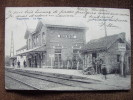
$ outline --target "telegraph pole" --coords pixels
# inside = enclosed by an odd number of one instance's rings
[[[14,42],[13,35],[13,31],[11,34],[11,42],[10,53],[10,57],[13,57],[14,55]]]
[[[28,26],[25,20],[24,19],[24,24],[25,22],[27,28],[28,30]]]
[[[106,37],[107,36],[107,32],[106,21],[104,11],[104,7],[103,9],[103,15],[104,19],[103,17],[104,24],[105,36]]]

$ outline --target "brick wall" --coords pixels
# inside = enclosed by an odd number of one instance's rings
[[[47,48],[47,65],[50,65],[50,61],[49,54],[54,54],[55,50],[55,49],[59,48],[57,49],[62,49],[62,57],[61,55],[62,60],[66,60],[68,57],[72,58],[73,49],[79,49],[84,45],[85,41],[85,31],[82,29],[72,29],[68,28],[70,29],[60,28],[48,28],[47,31],[47,36],[46,34],[47,38],[46,37],[47,44],[46,42]],[[69,36],[76,36],[76,38],[72,38],[72,37],[70,38]],[[53,61],[55,60],[53,57]],[[61,36],[58,36],[59,35]]]

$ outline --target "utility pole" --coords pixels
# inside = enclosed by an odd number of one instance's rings
[[[27,28],[28,30],[28,26],[25,20],[24,19],[24,24],[25,22]]]
[[[11,34],[11,42],[10,53],[10,57],[13,57],[14,55],[14,42],[13,35],[13,31]]]
[[[105,36],[106,37],[107,36],[107,32],[106,21],[105,17],[104,8],[103,9],[103,15],[104,19],[103,17],[104,24]]]

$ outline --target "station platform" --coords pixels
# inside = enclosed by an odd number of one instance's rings
[[[39,73],[43,73],[47,74],[51,75],[50,74],[61,77],[65,78],[69,78],[71,77],[73,79],[85,81],[90,80],[88,81],[92,80],[96,82],[99,82],[105,84],[116,86],[116,87],[119,86],[123,87],[128,88],[130,89],[131,79],[131,75],[127,75],[126,78],[122,77],[121,76],[117,74],[118,75],[114,74],[109,74],[107,75],[107,79],[105,79],[105,78],[102,74],[90,75],[84,75],[82,72],[82,70],[66,69],[61,69],[45,68],[13,68],[16,69],[28,71]]]
[[[41,72],[48,73],[57,74],[61,75],[72,76],[74,78],[85,79],[90,78],[88,79],[98,80],[102,80],[99,78],[103,76],[101,74],[93,75],[87,75],[83,74],[82,70],[70,69],[60,69],[46,68],[16,68],[19,69],[33,71]]]

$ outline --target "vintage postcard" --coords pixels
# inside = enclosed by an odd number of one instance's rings
[[[5,10],[5,89],[10,90],[57,90],[70,91],[99,90],[130,90],[131,86],[131,47],[130,24],[130,10],[128,9],[104,8],[86,7],[6,7]]]

